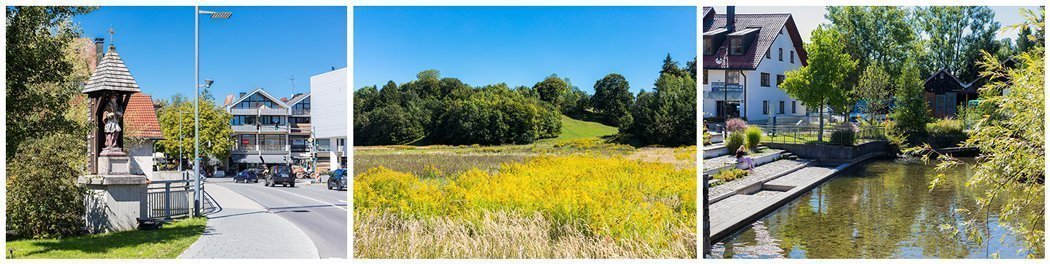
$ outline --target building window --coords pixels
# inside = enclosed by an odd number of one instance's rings
[[[708,70],[704,69],[706,70],[703,70],[703,84],[708,84]]]
[[[738,71],[729,71],[728,70],[727,75],[726,83],[731,84],[739,84],[740,82],[740,72]]]
[[[765,54],[766,59],[771,59],[771,48],[769,49],[767,49],[766,56]]]
[[[731,55],[740,55],[744,54],[745,50],[745,48],[743,44],[743,39],[739,37],[732,37],[734,38],[730,38],[731,49]]]
[[[763,109],[762,111],[763,115],[768,115],[769,111],[769,106],[768,101],[763,100]]]
[[[796,105],[796,101],[792,101],[791,104],[791,109],[792,114],[795,114],[797,112]]]
[[[309,115],[310,113],[311,105],[310,98],[306,98],[301,101],[295,104],[292,108],[292,114],[295,115]]]
[[[246,98],[242,101],[237,104],[234,108],[241,109],[256,109],[262,106],[272,109],[277,108],[277,104],[267,98],[259,93],[254,93]]]
[[[778,114],[785,114],[785,101],[779,101],[779,109]]]
[[[784,75],[783,75],[777,75],[777,85],[779,88],[784,81],[785,77]]]
[[[778,48],[779,52],[778,57],[779,61],[783,61],[783,50],[782,48]]]
[[[770,85],[770,78],[769,73],[761,73],[761,86],[765,87],[769,87]]]
[[[714,54],[715,48],[713,45],[713,40],[710,38],[704,38],[703,42],[704,48],[704,54],[706,55],[710,55]]]
[[[315,143],[317,148],[316,150],[319,152],[327,152],[331,150],[330,141],[330,139],[316,139]]]
[[[242,134],[237,136],[237,150],[247,151],[250,150],[255,150],[256,141],[255,139],[255,135],[246,134]]]
[[[793,64],[795,60],[794,59],[794,51],[792,50],[789,55],[790,55],[790,63],[792,63]]]

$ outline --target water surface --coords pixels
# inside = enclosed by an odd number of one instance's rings
[[[969,166],[958,166],[953,171],[945,173],[948,179],[931,190],[928,184],[937,173],[934,166],[912,161],[874,161],[848,170],[721,242],[713,246],[711,256],[729,258],[994,258],[1025,258],[1029,253],[1041,258],[1043,253],[1025,249],[1022,241],[1005,226],[1000,224],[996,214],[984,213],[975,217],[985,237],[985,243],[978,243],[966,232],[964,223],[972,218],[956,209],[978,210],[975,200],[981,192],[981,188],[967,187],[964,183],[973,173]]]

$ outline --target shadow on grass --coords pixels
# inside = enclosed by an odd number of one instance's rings
[[[57,239],[40,239],[7,241],[7,250],[14,250],[12,258],[163,258],[176,256],[188,247],[193,241],[186,243],[174,243],[178,241],[196,237],[202,234],[205,228],[206,220],[202,218],[196,219],[184,219],[155,230],[138,230],[89,235]],[[155,253],[157,255],[137,255],[144,252]]]

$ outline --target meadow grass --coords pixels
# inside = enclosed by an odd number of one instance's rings
[[[555,140],[556,141],[569,140],[581,138],[598,138],[616,134],[619,129],[599,123],[573,119],[567,116],[563,115],[561,117],[562,124],[561,133]]]
[[[178,257],[187,248],[197,240],[204,230],[207,219],[203,217],[197,217],[180,220],[156,230],[137,230],[88,235],[56,239],[28,239],[7,241],[8,258],[76,259],[98,259],[107,258],[130,259],[166,259]]]

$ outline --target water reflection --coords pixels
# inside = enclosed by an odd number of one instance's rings
[[[965,223],[971,218],[961,213],[958,209],[979,210],[975,199],[983,190],[965,186],[965,182],[973,173],[968,166],[960,166],[947,174],[948,181],[939,183],[935,189],[929,189],[929,181],[937,174],[932,165],[906,161],[876,161],[849,170],[754,223],[750,227],[713,246],[712,257],[741,258],[988,258],[997,255],[1002,258],[1024,258],[1030,253],[1041,259],[1043,252],[1024,249],[1022,242],[1005,227],[999,224],[997,215],[989,213],[977,219],[976,225],[981,227],[986,238],[983,244],[977,243],[965,230]]]

